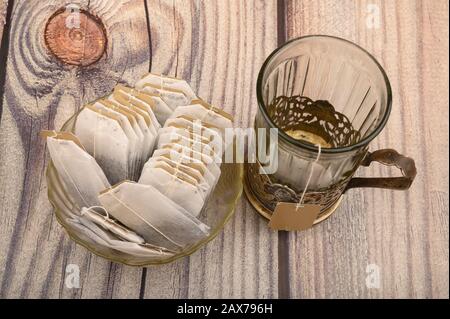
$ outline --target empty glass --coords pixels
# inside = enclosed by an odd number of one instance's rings
[[[351,42],[338,38],[327,36],[305,36],[291,41],[276,50],[267,58],[260,71],[257,83],[257,94],[259,109],[255,119],[255,128],[278,128],[278,169],[272,174],[259,173],[265,169],[259,162],[246,164],[245,190],[250,201],[260,213],[269,218],[278,202],[298,202],[307,183],[308,175],[313,173],[304,198],[304,203],[321,204],[321,213],[316,221],[322,220],[331,214],[338,205],[342,194],[347,190],[354,187],[377,187],[395,189],[408,189],[416,174],[414,161],[390,149],[377,151],[373,153],[368,152],[368,145],[383,129],[390,114],[392,99],[391,89],[388,78],[380,65],[368,52]],[[395,165],[401,169],[404,177],[376,178],[351,178],[360,165],[368,166],[373,160],[388,165]],[[317,144],[321,144],[321,153],[317,162],[318,150]],[[270,147],[268,142],[260,147]]]

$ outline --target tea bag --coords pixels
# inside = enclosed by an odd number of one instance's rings
[[[157,156],[163,154],[167,154],[169,153],[176,158],[177,154],[181,156],[186,156],[195,160],[201,161],[214,176],[220,176],[220,170],[221,158],[217,162],[214,157],[209,156],[209,155],[198,152],[191,149],[175,143],[166,144],[161,148],[156,150],[152,155]]]
[[[209,146],[214,153],[220,156],[222,155],[222,139],[215,139],[211,140],[203,136],[195,134],[187,130],[183,129],[172,129],[162,128],[158,138],[158,145],[162,145],[174,142],[183,142],[192,141],[192,143],[198,143]],[[190,145],[193,146],[193,144]]]
[[[199,120],[192,117],[193,116],[183,114],[176,117],[172,116],[166,121],[164,127],[168,127],[185,128],[194,132],[201,131],[203,136],[204,135],[210,138],[214,136],[220,136],[223,140],[223,131],[219,127],[215,125],[210,123],[202,122]]]
[[[223,154],[222,147],[222,139],[217,135],[212,135],[208,136],[207,133],[202,133],[200,129],[195,132],[191,130],[183,128],[169,127],[165,127],[160,130],[158,140],[161,144],[165,144],[170,143],[174,141],[179,141],[180,137],[184,137],[192,140],[201,142],[204,144],[209,145],[216,154],[221,155]],[[216,134],[218,133],[212,131]]]
[[[100,204],[97,197],[100,191],[111,186],[102,170],[93,157],[84,150],[79,140],[71,133],[67,132],[43,131],[40,135],[47,138],[47,144],[51,159],[59,175],[66,186],[69,195],[74,201],[74,203],[78,208],[94,206]]]
[[[179,250],[204,238],[209,234],[209,227],[191,215],[182,207],[172,201],[151,185],[146,185],[130,182],[123,182],[109,189],[106,190],[100,194],[99,199],[102,204],[109,213],[127,227],[137,233],[145,239],[147,243],[167,248],[173,250]],[[154,203],[158,203],[157,207]]]
[[[197,120],[187,115],[180,115],[179,117],[173,118],[172,117],[167,120],[163,129],[168,130],[171,128],[182,128],[191,132],[198,134],[209,139],[211,141],[208,143],[212,147],[215,153],[222,155],[227,148],[231,146],[233,141],[225,140],[223,130],[216,126],[208,123]]]
[[[84,107],[79,114],[76,121],[74,132],[79,138],[86,151],[94,157],[104,171],[111,183],[114,183],[128,178],[132,174],[134,166],[136,162],[136,149],[137,137],[126,116],[117,112],[110,110],[95,102],[95,106],[89,104]]]
[[[205,196],[203,191],[199,188],[196,180],[191,176],[179,170],[175,169],[167,163],[157,162],[148,162],[144,167],[142,174],[139,180],[139,184],[151,185],[160,191],[164,195],[169,198],[174,202],[183,207],[191,214],[194,216],[198,216],[205,202]]]
[[[208,183],[214,187],[219,178],[221,173],[220,168],[216,165],[211,165],[211,167],[208,167],[205,162],[200,159],[196,159],[192,157],[176,151],[172,149],[159,149],[154,152],[153,157],[165,157],[170,159],[176,163],[182,163],[197,170],[204,176]]]
[[[214,180],[211,180],[211,182],[208,182],[201,171],[200,167],[196,166],[193,167],[183,163],[174,161],[168,157],[164,156],[153,156],[145,165],[148,167],[154,167],[159,164],[163,163],[169,165],[173,170],[181,172],[193,178],[195,182],[197,188],[201,190],[201,193],[204,200],[207,198],[211,190],[213,183],[214,185]]]
[[[185,118],[172,118],[167,121],[165,126],[161,130],[160,128],[160,133],[163,133],[171,131],[175,131],[179,132],[182,130],[189,132],[191,134],[199,135],[211,141],[217,140],[218,142],[223,140],[222,132],[218,129],[216,129],[201,125],[201,122],[194,120],[193,122],[188,120]]]
[[[139,165],[137,170],[140,171],[141,167],[146,160],[150,157],[156,142],[157,133],[156,129],[151,122],[151,118],[149,117],[147,113],[138,108],[133,106],[134,105],[125,106],[113,100],[105,99],[98,101],[107,107],[111,109],[125,114],[130,117],[131,117],[130,122],[134,122],[137,127],[135,131],[139,130],[141,132],[136,134],[139,136],[139,141],[140,149],[138,153],[140,157],[138,161],[142,165]]]
[[[186,105],[190,103],[190,99],[181,91],[176,89],[165,88],[157,85],[145,84],[145,86],[138,88],[145,92],[155,94],[161,98],[170,107],[172,111],[178,107],[182,105]]]
[[[154,113],[157,119],[161,125],[163,125],[173,112],[172,110],[166,102],[157,94],[147,94],[150,96],[154,103]]]
[[[169,118],[173,111],[166,102],[162,99],[158,93],[151,93],[147,90],[145,93],[144,91],[130,88],[126,88],[125,86],[117,85],[112,95],[112,98],[119,102],[130,101],[131,99],[128,95],[132,95],[139,98],[139,100],[146,103],[136,103],[141,106],[143,106],[150,114],[150,110],[153,113],[159,125],[163,125],[168,118]],[[129,94],[124,94],[124,91]]]
[[[176,135],[174,138],[166,139],[163,137],[162,139],[158,139],[157,146],[158,149],[163,147],[168,144],[174,143],[179,144],[186,147],[201,153],[208,154],[206,155],[217,157],[221,157],[222,154],[219,154],[218,151],[214,151],[212,147],[200,141],[185,137],[181,135]]]
[[[125,241],[133,242],[139,244],[145,243],[145,240],[143,238],[132,231],[117,223],[113,220],[109,218],[108,214],[104,208],[99,206],[96,211],[93,209],[97,207],[83,207],[81,210],[81,216],[82,216],[104,229],[112,233],[121,239]],[[98,213],[99,207],[107,215],[101,214],[99,211]]]
[[[190,100],[196,99],[196,94],[185,80],[180,79],[172,77],[164,76],[151,73],[148,73],[135,84],[137,88],[143,87],[147,85],[152,85],[159,86],[163,88],[174,89],[179,90],[185,94]]]
[[[139,109],[147,113],[151,120],[152,128],[152,132],[156,134],[161,126],[161,124],[157,118],[155,113],[159,107],[152,95],[141,92],[129,87],[119,84],[114,88],[113,94],[110,95],[110,99],[113,99],[120,103],[129,107],[134,107]],[[167,105],[163,108],[169,110],[168,112],[171,112],[170,108]]]
[[[226,128],[233,128],[232,118],[229,114],[221,110],[216,108],[209,104],[201,100],[197,99],[192,101],[190,105],[180,106],[175,109],[171,117],[174,118],[184,115],[186,115],[205,123],[209,123],[214,125],[223,130]]]
[[[77,118],[74,131],[89,154],[93,156],[104,170],[106,174],[112,183],[122,180],[128,177],[131,171],[131,167],[135,161],[134,156],[137,138],[126,116],[107,109],[98,104],[95,105],[89,104],[82,109]]]
[[[102,114],[106,114],[106,115],[114,118],[119,116],[122,120],[124,129],[125,132],[129,131],[128,135],[132,138],[136,137],[133,144],[134,145],[134,149],[132,153],[132,157],[133,159],[131,169],[129,173],[129,177],[135,180],[142,166],[146,159],[144,159],[146,151],[143,146],[145,142],[145,137],[143,132],[139,124],[139,120],[142,120],[135,112],[127,108],[111,104],[108,100],[104,99],[100,99],[93,104],[92,107]],[[132,130],[129,129],[130,126]]]
[[[175,151],[186,156],[202,161],[207,167],[211,172],[215,171],[220,173],[220,166],[222,161],[221,157],[218,157],[214,155],[204,154],[206,153],[199,152],[190,148],[177,143],[171,143],[163,145],[160,149],[154,151],[155,156],[157,151]]]
[[[127,254],[134,258],[136,257],[147,258],[158,258],[156,259],[167,258],[173,256],[174,252],[161,247],[145,243],[143,244],[121,240],[108,231],[105,231],[93,222],[88,219],[89,218],[76,216],[76,217],[67,220],[67,222],[72,228],[76,230],[77,235],[87,241],[94,241],[97,246],[105,247],[122,252]]]

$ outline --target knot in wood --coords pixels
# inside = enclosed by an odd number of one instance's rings
[[[81,66],[87,66],[98,61],[105,51],[107,41],[105,28],[101,20],[86,11],[81,9],[75,11],[62,8],[57,11],[48,19],[45,30],[45,42],[49,50],[61,61],[67,64]]]

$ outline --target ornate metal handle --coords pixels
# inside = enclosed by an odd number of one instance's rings
[[[408,157],[403,156],[393,149],[385,149],[372,152],[374,153],[369,152],[363,160],[362,165],[367,167],[374,161],[375,161],[388,166],[395,166],[401,170],[403,177],[371,178],[352,178],[348,184],[345,190],[346,191],[352,188],[367,187],[382,188],[400,190],[405,190],[410,187],[417,173],[414,160]]]

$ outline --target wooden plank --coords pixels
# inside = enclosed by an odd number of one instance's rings
[[[289,243],[290,297],[332,297],[351,298],[355,297],[396,298],[408,297],[419,298],[448,298],[449,279],[448,266],[448,55],[448,1],[391,1],[323,0],[319,1],[287,1],[286,14],[287,38],[310,34],[328,34],[346,38],[364,47],[376,57],[384,67],[391,81],[394,97],[392,114],[385,130],[371,145],[371,149],[392,148],[415,159],[419,174],[410,190],[406,192],[367,189],[350,191],[338,211],[328,220],[306,232],[291,235]],[[378,265],[380,272],[381,286],[377,289],[369,289],[366,285],[366,267],[370,264]],[[360,176],[385,176],[399,173],[394,170],[375,166],[360,170]],[[378,11],[380,20],[379,28],[367,22]]]
[[[0,41],[1,43],[3,32],[4,26],[6,22],[6,12],[7,8],[8,0],[0,0]]]
[[[48,16],[66,3],[60,0],[45,5],[35,0],[14,3],[6,78],[2,103],[3,112],[0,124],[0,239],[1,297],[62,297],[66,298],[111,297],[195,298],[202,297],[278,297],[278,272],[285,260],[278,261],[278,243],[288,248],[287,281],[279,284],[287,287],[287,297],[448,297],[448,1],[359,1],[355,0],[289,1],[277,11],[286,13],[286,21],[276,22],[277,7],[275,1],[191,1],[147,0],[145,4],[141,1],[85,1],[83,7],[100,17],[107,29],[108,39],[107,57],[87,68],[65,66],[55,60],[46,49],[41,36]],[[70,241],[54,218],[47,199],[44,172],[47,161],[44,144],[36,135],[42,129],[59,127],[79,106],[108,92],[117,81],[131,82],[150,67],[152,71],[183,77],[189,81],[202,97],[234,114],[238,126],[250,126],[256,110],[255,81],[260,65],[284,34],[284,24],[288,38],[306,34],[325,33],[347,38],[367,48],[383,64],[391,80],[394,93],[394,109],[386,129],[371,145],[373,149],[392,147],[415,159],[419,174],[410,192],[392,192],[381,190],[354,190],[349,193],[338,212],[327,221],[309,231],[280,237],[268,231],[265,221],[256,214],[244,198],[240,201],[235,216],[215,240],[193,255],[169,265],[140,269],[113,264],[95,256]],[[70,264],[78,265],[81,277],[81,289],[68,289],[64,284],[66,267]],[[381,288],[369,290],[365,284],[368,264],[377,264],[381,272]],[[360,176],[377,176],[398,173],[375,165],[360,171]],[[381,14],[381,28],[367,28],[368,10],[376,10],[377,5]],[[151,23],[151,44],[147,32],[146,17]]]
[[[109,38],[106,53],[97,63],[85,68],[63,65],[50,54],[43,41],[43,33],[47,19],[57,10],[65,5],[65,1],[46,2],[31,0],[14,2],[6,79],[3,100],[3,113],[0,125],[0,205],[0,270],[1,281],[0,296],[5,297],[67,297],[71,298],[88,297],[138,297],[141,289],[142,269],[113,264],[91,254],[83,248],[71,242],[55,219],[53,211],[47,198],[47,187],[44,172],[48,159],[43,141],[39,139],[38,132],[43,129],[59,128],[66,119],[84,103],[108,93],[118,80],[130,82],[148,70],[149,58],[147,27],[143,1],[86,1],[80,6],[100,18],[106,29]],[[69,289],[63,284],[68,264],[78,265],[80,272],[81,289]]]
[[[188,80],[201,97],[233,114],[236,122],[236,126],[247,127],[251,125],[256,109],[255,89],[257,73],[264,59],[276,47],[276,1],[194,1],[148,0],[147,4],[151,26],[152,52],[152,71],[181,77]],[[277,235],[269,232],[265,221],[255,213],[243,197],[236,208],[236,214],[218,237],[192,256],[169,265],[148,268],[146,276],[145,297],[154,298],[210,298],[277,297],[278,264],[277,259]]]
[[[408,10],[417,14],[414,52],[407,65],[418,65],[419,83],[415,83],[409,78],[409,74],[404,75],[410,80],[403,85],[403,95],[409,96],[407,89],[412,85],[413,90],[418,89],[419,100],[406,101],[405,107],[414,101],[414,108],[410,111],[414,116],[415,123],[418,123],[420,142],[423,146],[421,152],[424,169],[423,188],[422,192],[425,202],[425,209],[416,211],[417,220],[424,219],[426,234],[420,233],[420,222],[415,223],[415,231],[419,232],[428,250],[426,265],[429,272],[426,278],[429,290],[426,295],[435,298],[449,298],[449,227],[448,223],[449,217],[448,204],[449,190],[449,157],[444,155],[449,153],[449,125],[448,121],[449,111],[449,55],[448,33],[449,27],[449,2],[442,1],[425,1],[417,3],[417,8],[410,6]],[[410,139],[411,148],[418,144]],[[408,33],[401,36],[408,38]],[[399,8],[400,13],[405,6]],[[425,213],[429,211],[429,216]],[[421,111],[425,108],[425,112]]]

